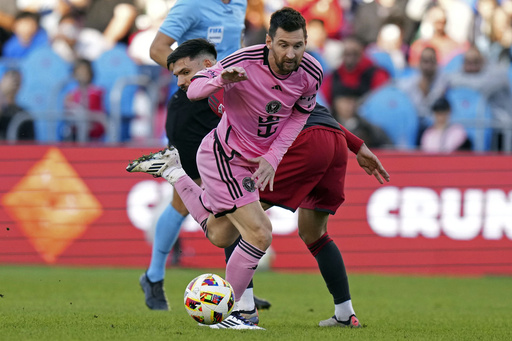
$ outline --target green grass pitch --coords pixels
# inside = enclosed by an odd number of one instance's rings
[[[0,340],[262,340],[500,340],[512,340],[512,278],[506,277],[471,278],[392,276],[349,274],[353,303],[360,321],[366,327],[361,329],[323,328],[317,327],[317,322],[333,315],[333,303],[320,275],[316,273],[304,274],[292,273],[258,272],[255,277],[255,294],[272,301],[272,309],[260,311],[260,324],[266,331],[213,330],[199,327],[187,314],[183,306],[183,292],[189,281],[200,273],[213,272],[223,276],[225,270],[169,269],[166,276],[165,288],[172,308],[170,312],[152,311],[146,308],[138,280],[143,269],[116,269],[8,266],[2,265],[0,269]]]

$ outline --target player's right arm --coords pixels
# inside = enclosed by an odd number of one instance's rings
[[[150,47],[150,57],[157,63],[161,66],[165,68],[167,67],[167,56],[173,51],[171,46],[176,40],[159,31],[156,35]]]
[[[248,78],[244,68],[235,66],[224,69],[220,63],[217,64],[209,68],[199,71],[192,79],[187,91],[187,97],[192,101],[197,101],[208,97],[217,92],[226,85],[229,84],[249,79]]]

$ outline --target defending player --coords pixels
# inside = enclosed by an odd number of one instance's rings
[[[362,140],[355,136],[336,121],[325,107],[317,104],[309,117],[305,126],[285,155],[276,172],[273,192],[266,189],[260,192],[260,200],[264,209],[276,205],[295,212],[299,208],[298,230],[301,238],[317,261],[321,273],[334,301],[335,311],[333,317],[319,322],[320,327],[361,327],[352,305],[347,275],[342,257],[337,246],[327,233],[327,225],[329,214],[334,214],[344,201],[344,184],[349,150],[356,154],[358,163],[369,175],[373,175],[382,184],[384,179],[389,182],[389,176],[378,159],[367,147]],[[215,244],[222,245],[225,241],[215,240],[216,236],[208,236]],[[233,250],[232,245],[225,250]],[[227,326],[220,322],[220,327]]]
[[[193,72],[215,64],[217,54],[223,58],[241,48],[242,33],[245,27],[244,22],[247,0],[217,0],[213,1],[195,0],[178,0],[172,7],[150,46],[150,57],[160,65],[169,69],[169,65],[166,62],[167,56],[173,51],[170,46],[176,42],[180,44],[193,38],[204,38],[215,44],[215,58],[206,58],[198,54],[189,56],[197,62],[200,58],[200,64],[182,66],[181,73]],[[182,153],[182,165],[186,172],[197,184],[201,183],[195,160],[195,155],[203,137],[216,127],[220,119],[210,110],[207,99],[194,102],[189,101],[183,88],[183,84],[178,83],[179,89],[170,99],[167,110],[166,132],[170,145],[176,146]],[[165,296],[163,282],[167,257],[178,236],[180,228],[188,212],[179,195],[175,190],[171,204],[166,207],[157,221],[150,264],[146,272],[140,276],[139,282],[144,292],[146,305],[152,310],[169,310],[168,303]]]

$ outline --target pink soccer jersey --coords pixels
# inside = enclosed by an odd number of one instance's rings
[[[272,72],[268,63],[268,55],[269,51],[266,46],[262,44],[242,49],[227,57],[212,67],[199,72],[195,77],[188,89],[187,94],[190,99],[204,98],[224,87],[224,98],[225,112],[217,128],[217,136],[228,154],[232,149],[246,158],[251,158],[262,156],[276,169],[286,151],[301,130],[316,103],[316,94],[322,81],[323,71],[318,61],[305,52],[298,69],[285,76],[276,74]],[[233,83],[227,83],[219,76],[223,69],[235,66],[244,67],[249,80]]]

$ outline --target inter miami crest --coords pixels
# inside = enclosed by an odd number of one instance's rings
[[[256,190],[255,186],[255,182],[250,177],[246,177],[242,180],[242,184],[245,190],[249,192],[253,192]]]
[[[271,115],[276,113],[280,110],[282,106],[281,102],[277,101],[278,100],[274,100],[267,103],[266,108],[266,112]]]

